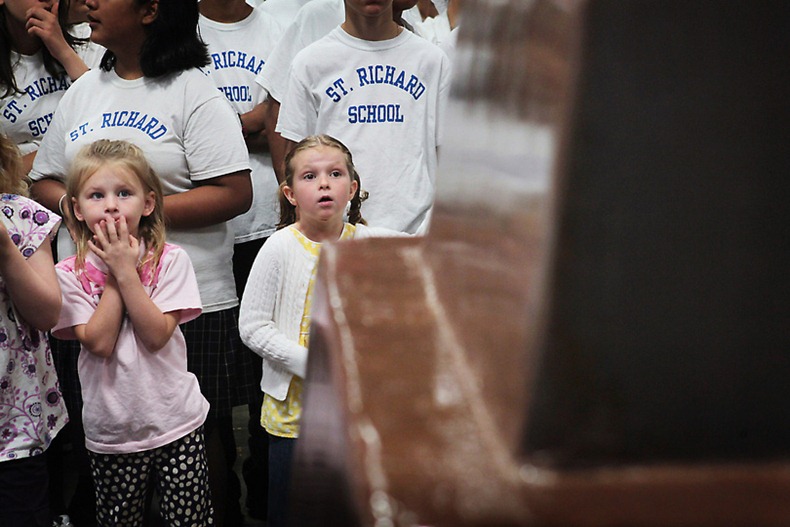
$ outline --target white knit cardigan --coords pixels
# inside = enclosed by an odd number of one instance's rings
[[[305,299],[312,272],[318,259],[305,250],[290,228],[283,228],[275,233],[265,242],[253,263],[241,301],[239,327],[241,338],[245,345],[263,358],[261,390],[278,400],[285,400],[293,374],[305,378],[307,362],[307,349],[298,344]],[[399,235],[387,229],[369,228],[361,224],[356,227],[355,238]]]

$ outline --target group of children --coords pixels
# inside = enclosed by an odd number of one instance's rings
[[[235,459],[231,410],[249,403],[251,445],[268,457],[268,478],[268,526],[286,525],[289,473],[301,410],[301,382],[306,372],[311,298],[321,243],[360,237],[424,232],[429,216],[443,112],[449,84],[448,58],[439,48],[403,28],[402,7],[393,8],[393,0],[344,0],[344,17],[335,28],[317,30],[293,58],[284,91],[264,89],[268,60],[284,45],[279,21],[241,0],[86,0],[83,15],[90,23],[89,53],[74,53],[74,24],[63,21],[64,6],[9,0],[0,6],[0,41],[9,47],[9,68],[0,70],[6,88],[0,122],[2,206],[0,248],[0,376],[0,525],[51,525],[45,453],[68,420],[79,424],[78,440],[86,446],[98,525],[142,525],[154,485],[162,518],[167,525],[241,525],[233,513],[232,465]],[[74,371],[79,403],[66,406],[61,388]],[[50,247],[62,218],[69,231],[61,228],[56,255]],[[360,207],[367,196],[372,228],[362,218]],[[9,133],[19,123],[27,123],[27,138]],[[33,62],[22,80],[20,65],[25,59]]]

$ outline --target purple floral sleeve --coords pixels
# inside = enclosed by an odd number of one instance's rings
[[[59,216],[32,200],[21,196],[3,193],[0,197],[0,219],[5,225],[11,238],[25,258],[30,257],[46,239],[54,237],[61,220]]]
[[[58,380],[46,334],[29,325],[17,311],[6,288],[4,278],[0,275],[0,462],[39,455],[43,453],[68,420],[65,405],[59,389]],[[15,195],[0,194],[0,219],[15,244],[26,259],[32,256],[40,246],[54,236],[61,219],[32,200]]]

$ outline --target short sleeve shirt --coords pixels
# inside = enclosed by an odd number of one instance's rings
[[[0,277],[0,462],[42,454],[68,420],[47,337],[40,331],[29,326],[17,312],[6,289],[5,281]],[[29,199],[16,195],[2,194],[0,198],[0,218],[15,244],[26,259],[33,255],[41,245],[50,242],[60,223],[60,217]]]

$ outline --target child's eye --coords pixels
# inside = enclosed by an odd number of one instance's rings
[[[315,178],[314,174],[312,173],[306,173],[301,177],[306,180],[311,180]]]
[[[127,190],[122,190],[118,192],[118,196],[122,198],[128,197],[132,194]]]
[[[101,199],[103,196],[103,194],[99,192],[94,192],[89,195],[89,199]]]
[[[332,171],[330,175],[335,178],[343,177],[343,173],[340,171],[338,170],[334,170],[336,171]]]

